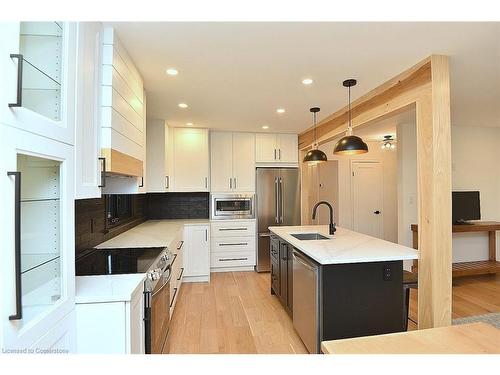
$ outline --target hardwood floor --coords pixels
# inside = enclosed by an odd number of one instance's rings
[[[275,354],[294,353],[308,353],[295,332],[290,318],[284,310],[275,296],[270,294],[270,277],[268,273],[261,274],[254,272],[230,272],[226,273],[212,273],[210,283],[183,283],[172,319],[169,336],[169,353],[271,353]],[[500,274],[488,276],[459,278],[453,280],[453,318],[457,318],[494,312],[500,312]],[[412,290],[410,300],[410,317],[417,322],[417,291]],[[409,321],[409,330],[416,329],[416,325]]]
[[[452,296],[452,319],[485,314],[496,312],[500,312],[500,273],[494,275],[463,277],[453,279]],[[417,302],[418,294],[418,290],[410,290],[410,301],[409,316],[413,321],[418,321]],[[409,320],[409,330],[413,330],[418,327]]]
[[[172,319],[169,336],[169,353],[254,353],[265,354],[308,353],[293,328],[292,321],[282,307],[276,297],[270,294],[270,277],[268,273],[261,274],[254,272],[229,272],[225,273],[211,273],[211,283],[183,283]]]

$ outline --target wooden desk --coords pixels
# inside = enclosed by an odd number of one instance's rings
[[[323,353],[328,354],[500,354],[500,330],[491,325],[482,323],[476,323],[405,332],[374,336],[328,341],[322,342],[321,347]]]
[[[489,259],[485,261],[462,262],[458,263],[453,263],[452,268],[452,276],[455,277],[474,275],[492,274],[500,272],[500,262],[496,261],[496,231],[500,231],[500,222],[488,221],[480,221],[472,224],[456,225],[452,226],[452,233],[477,232],[488,232],[489,248]],[[411,224],[411,229],[413,233],[413,248],[418,249],[418,226],[415,224]],[[417,271],[418,266],[418,262],[414,261],[412,270]]]

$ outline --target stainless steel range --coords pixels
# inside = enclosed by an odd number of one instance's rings
[[[144,295],[145,309],[144,313],[145,343],[145,350],[146,354],[166,352],[165,347],[170,321],[170,288],[172,255],[167,248],[136,248],[132,249],[92,249],[79,255],[76,260],[76,276],[145,273],[146,277],[144,284]]]

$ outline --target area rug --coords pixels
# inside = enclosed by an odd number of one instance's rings
[[[500,329],[500,313],[488,313],[490,314],[479,315],[462,318],[457,319],[453,319],[452,324],[455,325],[470,323],[480,322],[484,322],[492,325]]]

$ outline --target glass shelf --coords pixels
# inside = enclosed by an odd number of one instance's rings
[[[60,259],[60,253],[48,253],[46,254],[22,254],[21,265],[21,274],[24,274],[33,271],[42,266],[48,263]]]

